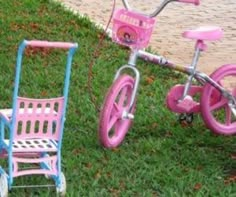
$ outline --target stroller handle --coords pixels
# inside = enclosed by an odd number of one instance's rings
[[[63,49],[77,48],[78,46],[78,44],[77,43],[63,42],[52,42],[48,41],[32,40],[25,40],[24,42],[26,46],[37,47],[55,48],[65,48]]]

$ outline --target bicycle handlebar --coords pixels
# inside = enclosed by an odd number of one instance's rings
[[[164,8],[167,4],[173,1],[175,1],[185,3],[191,3],[195,5],[199,5],[200,4],[200,0],[164,0],[155,10],[155,11],[150,14],[145,14],[149,17],[154,17],[158,15]],[[128,2],[128,0],[122,0],[122,1],[124,5],[127,10],[135,10],[133,9],[132,9]]]
[[[179,2],[187,3],[191,3],[195,5],[199,5],[200,4],[200,0],[176,0]]]
[[[76,48],[78,47],[77,43],[63,42],[53,42],[47,41],[31,40],[32,41],[25,40],[25,42],[26,46],[39,47],[57,48],[63,48],[65,49]]]

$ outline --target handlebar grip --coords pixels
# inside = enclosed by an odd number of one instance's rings
[[[199,5],[200,4],[200,0],[176,0],[179,2],[187,3],[191,3],[195,5]]]
[[[56,42],[44,41],[36,40],[32,40],[30,41],[26,40],[24,41],[26,46],[39,47],[55,48],[65,48],[63,49],[77,48],[78,46],[78,44],[77,43],[63,42]]]

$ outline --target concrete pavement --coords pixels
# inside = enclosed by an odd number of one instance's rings
[[[223,64],[230,63],[236,63],[236,16],[235,12],[236,8],[236,0],[201,0],[201,4],[198,6],[175,2],[168,5],[157,18],[157,22],[150,44],[153,50],[158,53],[179,64],[190,64],[193,52],[194,42],[181,37],[182,32],[187,29],[205,25],[216,25],[222,27],[224,34],[224,38],[219,41],[209,43],[207,51],[202,54],[199,63],[199,70],[210,73],[216,68]],[[100,1],[92,0],[57,0],[70,9],[82,15],[86,15],[93,21],[98,24],[106,25],[109,19],[112,8],[113,1],[109,0]],[[136,0],[129,0],[136,7],[143,10],[151,10],[156,7],[159,2],[151,0],[140,1]],[[116,7],[122,7],[121,0],[117,0]]]

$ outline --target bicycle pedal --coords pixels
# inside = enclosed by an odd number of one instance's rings
[[[190,112],[196,107],[200,104],[199,103],[194,101],[192,98],[193,97],[187,96],[186,97],[186,98],[181,101],[177,104],[177,107],[182,110],[184,110],[184,111],[189,113]]]

